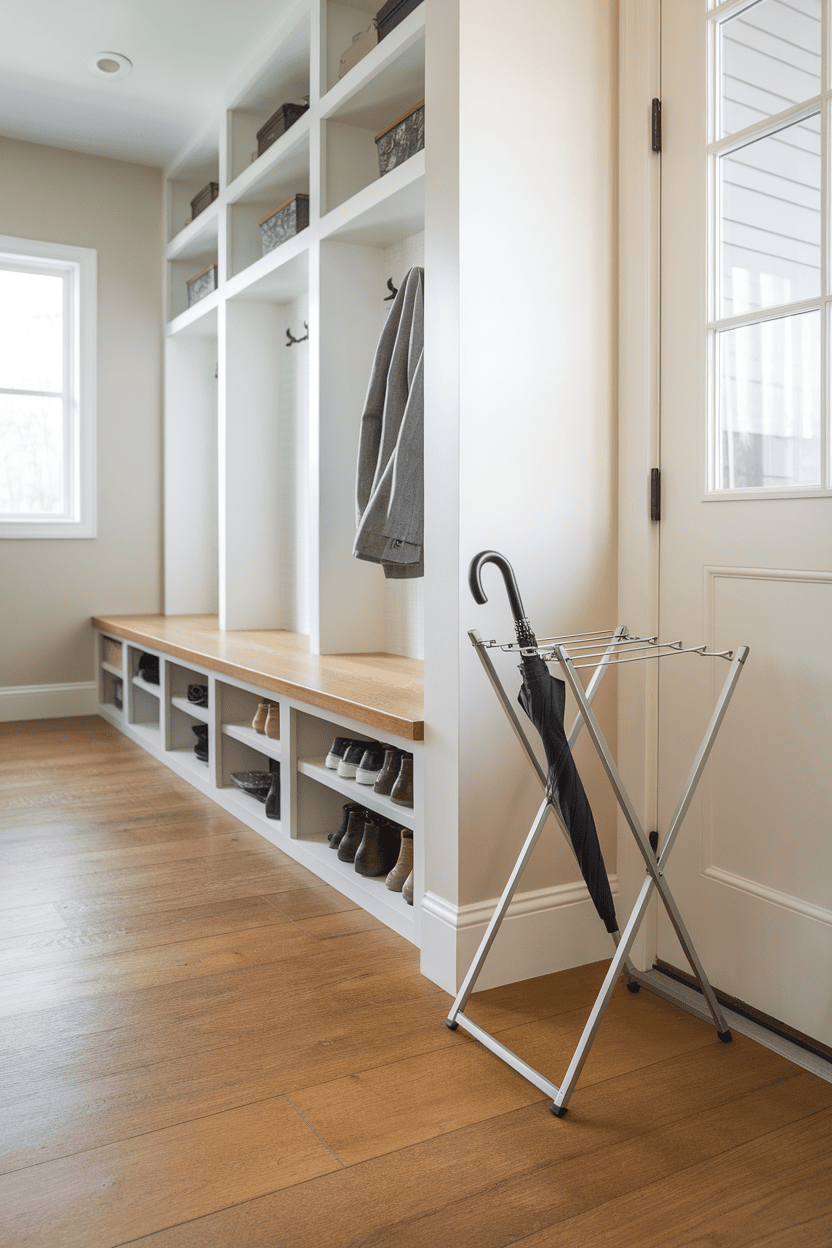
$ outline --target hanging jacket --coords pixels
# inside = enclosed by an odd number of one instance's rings
[[[354,557],[381,564],[386,578],[411,578],[423,576],[424,447],[423,434],[424,401],[423,380],[423,268],[415,267],[408,272],[391,307],[377,348],[361,422],[358,458],[356,492],[357,531],[353,551]]]

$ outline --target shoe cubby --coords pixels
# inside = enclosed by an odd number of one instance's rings
[[[158,655],[160,680],[159,684],[146,680],[139,672],[139,661],[142,653],[157,653],[153,651],[146,651],[128,646],[127,660],[128,680],[126,705],[127,721],[139,737],[153,745],[162,747],[161,716],[162,684],[164,678],[164,659]]]
[[[210,689],[208,697],[208,706],[201,706],[188,700],[188,688],[194,685],[209,686],[210,682],[207,673],[183,666],[169,659],[166,665],[168,685],[168,696],[172,707],[194,719],[208,724],[210,716]]]
[[[207,776],[209,772],[210,754],[212,747],[210,725],[199,715],[200,707],[185,711],[178,700],[176,705],[170,704],[170,716],[168,732],[167,750],[185,767],[190,768]],[[198,740],[195,728],[204,734],[207,730],[209,747],[209,757],[206,761],[198,758],[193,750]]]
[[[268,701],[279,705],[278,698],[266,698],[261,694],[217,681],[217,695],[220,701],[221,729],[222,736],[238,742],[268,759],[279,760],[283,757],[281,739],[258,733],[251,724],[261,702]],[[283,730],[285,717],[281,714],[281,734]]]
[[[100,689],[100,701],[114,712],[120,715],[123,713],[124,697],[123,678],[102,666]]]
[[[387,739],[368,737],[363,734],[338,730],[333,733],[332,726],[309,715],[299,714],[297,736],[297,770],[301,778],[298,782],[308,794],[315,791],[309,788],[309,781],[337,795],[336,801],[339,811],[345,801],[355,802],[410,829],[415,826],[414,812],[412,808],[398,806],[388,798],[374,793],[372,785],[361,784],[357,780],[340,776],[337,770],[326,766],[326,757],[335,736],[349,736],[356,740],[374,741]],[[396,744],[396,748],[407,750],[407,744]],[[331,799],[327,798],[329,809],[333,809]],[[302,833],[299,828],[298,835],[309,834],[306,830]]]
[[[268,772],[281,765],[263,750],[254,748],[245,742],[223,733],[220,751],[219,786],[230,803],[230,808],[237,808],[242,817],[267,822],[274,837],[281,831],[282,818],[278,820],[267,818],[264,803],[239,789],[230,779],[231,774],[250,771]]]

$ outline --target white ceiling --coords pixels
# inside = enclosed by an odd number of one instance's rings
[[[4,0],[0,27],[0,135],[164,168],[211,111],[229,83],[279,20],[287,0]],[[133,61],[132,73],[116,81],[94,76],[87,67],[95,52],[119,52]]]

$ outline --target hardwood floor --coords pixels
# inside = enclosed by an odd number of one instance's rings
[[[417,950],[223,812],[102,721],[96,718],[0,725],[0,1052],[3,1068],[0,1185],[0,1244],[38,1248],[101,1248],[137,1242],[149,1248],[303,1248],[451,1244],[481,1248],[613,1245],[617,1248],[828,1247],[832,1242],[832,1087],[741,1036],[723,1047],[711,1027],[643,991],[635,998],[618,988],[565,1119],[556,1121],[540,1093],[463,1033],[443,1026],[450,998],[419,975]],[[595,965],[476,995],[469,1013],[557,1081],[606,968]]]

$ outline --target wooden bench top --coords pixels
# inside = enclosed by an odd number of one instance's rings
[[[285,631],[220,631],[217,616],[97,616],[92,619],[93,627],[147,649],[158,650],[198,667],[231,676],[275,694],[283,694],[315,707],[348,716],[382,732],[386,731],[409,740],[424,740],[423,700],[424,662],[391,654],[310,655],[308,637]]]

